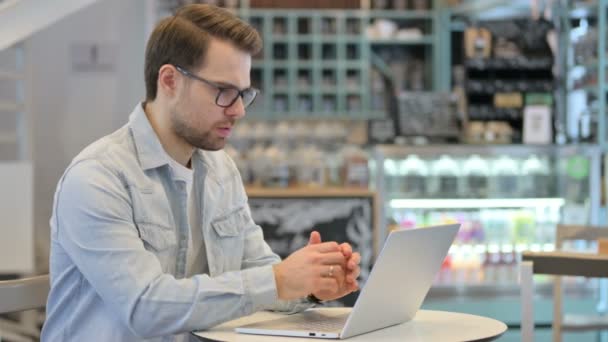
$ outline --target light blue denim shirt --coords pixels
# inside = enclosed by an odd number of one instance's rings
[[[186,338],[189,331],[205,329],[226,321],[264,309],[287,311],[298,311],[311,306],[304,301],[285,302],[278,300],[272,265],[281,261],[265,242],[261,228],[253,222],[240,176],[232,160],[222,151],[213,152],[196,150],[192,158],[194,173],[194,196],[198,196],[200,223],[206,248],[209,273],[184,278],[189,235],[186,185],[172,176],[165,153],[140,104],[134,110],[127,125],[87,147],[73,160],[58,183],[51,222],[50,292],[47,305],[47,317],[42,334],[42,341],[170,341]]]

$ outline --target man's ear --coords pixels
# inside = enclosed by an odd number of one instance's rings
[[[157,87],[158,91],[162,91],[167,97],[172,97],[176,94],[178,85],[178,72],[175,67],[169,64],[164,64],[159,70]]]

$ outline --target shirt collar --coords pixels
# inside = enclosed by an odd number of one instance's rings
[[[162,146],[159,139],[143,109],[143,103],[139,103],[132,112],[129,117],[129,123],[133,137],[137,155],[143,169],[146,170],[160,167],[161,166],[169,164],[169,157]]]

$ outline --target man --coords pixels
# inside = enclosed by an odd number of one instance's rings
[[[149,39],[145,63],[146,101],[136,107],[124,127],[87,147],[71,163],[58,183],[51,222],[51,286],[42,341],[164,341],[187,340],[189,331],[207,328],[263,309],[296,311],[311,307],[307,294],[325,300],[338,298],[358,289],[359,257],[346,243],[322,242],[318,233],[312,234],[308,245],[281,261],[264,242],[261,229],[252,221],[240,177],[234,164],[222,149],[236,121],[245,115],[245,109],[255,98],[256,90],[250,87],[251,56],[260,50],[261,40],[256,31],[225,10],[206,5],[191,5],[181,9],[176,15],[160,22]]]

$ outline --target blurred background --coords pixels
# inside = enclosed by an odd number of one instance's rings
[[[326,1],[268,0],[181,1],[173,0],[58,0],[51,2],[28,0],[0,0],[0,222],[0,278],[48,273],[49,225],[56,183],[71,159],[88,144],[124,125],[133,107],[144,98],[143,68],[145,43],[155,24],[184,4],[199,2],[223,6],[254,26],[264,39],[263,51],[252,60],[251,82],[262,91],[237,128],[226,150],[236,160],[249,196],[253,214],[273,249],[283,256],[304,245],[308,234],[314,227],[330,238],[351,242],[363,254],[363,284],[381,244],[391,230],[458,222],[463,226],[425,302],[424,308],[475,313],[503,320],[511,328],[500,341],[518,341],[520,313],[518,267],[521,251],[554,251],[557,224],[608,226],[605,199],[605,157],[608,145],[606,55],[608,0],[344,0]],[[601,280],[572,277],[564,281],[565,307],[572,312],[605,314],[608,304],[608,287]],[[536,277],[536,339],[549,341],[552,315],[550,278]],[[563,249],[596,253],[597,243],[574,241]],[[595,341],[603,337],[595,332],[566,334],[565,340]],[[329,305],[353,305],[355,296]]]

